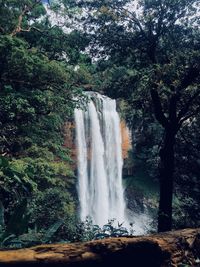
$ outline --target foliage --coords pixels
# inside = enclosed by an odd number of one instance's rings
[[[44,229],[48,229],[48,228],[59,220],[62,220],[64,216],[69,217],[73,215],[75,211],[74,209],[74,205],[73,200],[68,191],[61,191],[61,189],[57,188],[51,188],[42,191],[38,193],[34,196],[32,201],[29,205],[29,209],[31,212],[31,218],[30,223],[35,226],[38,230]]]
[[[176,162],[179,171],[179,175],[177,175],[175,191],[176,195],[177,201],[174,206],[175,214],[175,218],[174,222],[177,228],[190,227],[199,227],[200,223],[199,219],[200,217],[199,202],[200,180],[199,182],[199,167],[200,169],[199,160],[199,146],[200,142],[199,137],[199,114],[196,119],[190,121],[190,127],[184,127],[178,136],[179,140],[176,149]]]
[[[85,222],[78,222],[76,218],[73,216],[66,217],[56,221],[47,228],[39,231],[37,228],[33,229],[28,228],[28,220],[24,221],[24,215],[26,211],[19,205],[19,210],[12,216],[11,221],[17,220],[20,232],[16,232],[16,226],[12,223],[10,224],[10,228],[3,231],[0,236],[0,247],[16,248],[20,248],[45,243],[59,242],[63,243],[76,242],[81,242],[113,237],[129,236],[133,234],[133,229],[128,230],[120,224],[116,225],[112,219],[107,224],[102,227],[93,224],[91,219],[87,218]],[[18,215],[22,215],[19,221]]]
[[[6,209],[12,209],[19,201],[25,197],[27,197],[30,193],[34,189],[36,185],[33,180],[31,180],[29,176],[21,170],[20,170],[13,165],[12,164],[9,160],[3,157],[1,157],[0,168],[1,179],[0,190],[1,202],[2,210],[6,210],[3,212],[7,213],[9,211]]]
[[[151,174],[156,175],[156,167],[160,182],[159,231],[171,230],[172,196],[174,177],[181,178],[181,172],[174,160],[175,152],[175,143],[179,144],[179,130],[190,126],[190,120],[198,118],[200,98],[199,83],[200,72],[199,57],[199,22],[198,18],[199,2],[195,0],[177,1],[165,0],[139,1],[137,6],[133,7],[134,3],[130,1],[103,1],[78,1],[80,5],[90,11],[84,16],[85,30],[91,37],[90,49],[92,54],[99,58],[97,65],[99,76],[103,81],[99,86],[105,93],[112,97],[125,99],[130,106],[127,110],[127,116],[134,132],[138,131],[140,135],[136,141],[136,145],[142,145],[141,130],[145,140],[142,147],[145,160],[153,157]],[[154,144],[149,144],[147,140],[152,140]]]
[[[76,232],[80,232],[81,233],[79,238],[81,238],[82,239],[78,241],[88,241],[96,239],[101,239],[110,237],[114,237],[125,236],[130,235],[130,234],[129,230],[124,227],[123,228],[123,223],[121,224],[116,224],[115,219],[108,221],[109,222],[102,227],[93,224],[92,220],[88,217],[87,217],[85,221],[77,225],[79,230]]]
[[[69,150],[64,147],[64,124],[67,119],[71,120],[74,108],[82,105],[85,100],[81,90],[97,90],[111,97],[123,99],[124,104],[121,110],[133,133],[135,170],[146,169],[149,176],[162,178],[170,170],[167,181],[175,177],[174,226],[179,227],[199,225],[199,207],[198,203],[199,189],[199,138],[198,134],[200,126],[199,108],[200,100],[199,86],[200,56],[199,20],[197,15],[198,1],[194,0],[175,1],[171,0],[140,0],[137,7],[132,7],[133,2],[128,0],[118,1],[49,1],[48,8],[37,0],[9,1],[0,0],[0,174],[0,218],[1,246],[18,247],[45,242],[59,242],[80,241],[112,236],[126,235],[127,231],[122,225],[116,226],[112,221],[102,228],[93,225],[90,219],[80,224],[75,214],[76,198],[74,191],[75,177],[71,168],[72,162]],[[173,152],[166,165],[166,153],[169,143]],[[64,17],[59,24],[52,20],[52,15]],[[173,133],[168,144],[166,137],[169,132]],[[168,166],[163,172],[162,165]]]
[[[71,217],[75,212],[75,196],[71,196],[74,191],[75,178],[71,166],[72,161],[70,155],[70,151],[64,147],[64,124],[67,119],[71,119],[75,107],[83,102],[82,87],[91,77],[85,66],[89,62],[87,57],[80,54],[87,44],[87,40],[77,30],[67,34],[61,27],[52,25],[46,10],[41,1],[30,0],[14,1],[0,1],[0,128],[0,220],[1,246],[18,247],[42,242],[48,242],[61,225],[60,220],[64,217]],[[76,76],[75,65],[80,64],[80,71]]]

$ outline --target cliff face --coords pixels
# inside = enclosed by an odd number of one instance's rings
[[[70,149],[71,153],[71,157],[75,162],[77,158],[77,154],[75,140],[75,123],[73,122],[66,122],[64,126],[64,138],[65,140],[64,145],[65,147]],[[120,124],[121,128],[122,142],[122,153],[123,159],[127,159],[128,157],[128,152],[132,147],[131,136],[127,127],[126,126],[125,121],[122,120]]]
[[[0,251],[0,266],[16,266],[20,267],[27,266],[54,266],[93,267],[127,266],[142,267],[166,267],[171,266],[175,267],[188,266],[200,266],[199,262],[200,254],[200,228],[197,229],[188,229],[164,233],[141,237],[127,237],[111,238],[83,243],[47,245],[43,245],[25,249],[6,251]]]
[[[128,129],[124,120],[121,120],[120,126],[121,126],[122,143],[122,153],[123,159],[127,159],[128,157],[128,153],[130,149],[131,151],[132,147],[131,134]]]

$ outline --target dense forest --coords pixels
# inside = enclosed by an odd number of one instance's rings
[[[189,227],[200,227],[200,208],[199,204],[200,186],[200,135],[200,39],[199,0],[140,0],[136,1],[124,0],[117,1],[113,0],[86,1],[78,0],[47,1],[37,0],[0,0],[0,247],[13,247],[18,248],[41,243],[56,242],[69,242],[89,240],[95,238],[95,231],[106,237],[104,232],[94,227],[91,221],[81,222],[78,215],[78,200],[76,188],[77,176],[70,150],[65,145],[65,121],[73,121],[74,108],[83,108],[87,100],[84,91],[96,91],[118,100],[120,115],[126,122],[132,134],[133,150],[129,156],[133,163],[133,172],[144,171],[147,178],[159,182],[158,216],[154,217],[159,232]],[[123,228],[119,234],[127,233]],[[115,232],[113,227],[110,236]]]

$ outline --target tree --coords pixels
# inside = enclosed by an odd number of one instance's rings
[[[199,135],[199,127],[200,125],[199,114],[191,121],[189,127],[182,127],[178,133],[177,138],[178,140],[175,151],[175,161],[177,167],[175,171],[175,177],[178,177],[175,181],[175,192],[177,201],[176,202],[174,214],[176,227],[180,228],[193,227],[198,227],[200,224],[200,211],[198,202],[200,186],[199,173],[200,168],[199,153],[198,154],[200,144]],[[176,173],[178,169],[179,173]]]
[[[83,1],[82,6],[88,9],[88,13],[85,17],[86,32],[91,32],[91,52],[100,57],[99,64],[99,69],[101,73],[101,77],[108,78],[106,82],[103,83],[102,88],[112,96],[117,97],[125,97],[130,104],[137,102],[138,106],[148,106],[147,110],[153,112],[156,119],[163,129],[163,136],[159,153],[160,161],[159,171],[160,189],[160,195],[158,221],[158,231],[164,231],[171,230],[172,226],[172,205],[173,187],[175,166],[174,157],[174,150],[177,134],[183,125],[186,126],[195,118],[200,110],[199,106],[200,100],[200,91],[199,87],[200,77],[200,55],[199,50],[200,44],[197,11],[199,7],[198,1],[194,0],[175,1],[173,0],[146,0],[138,1],[137,11],[133,6],[133,2],[129,1],[103,1]],[[103,62],[102,58],[107,59]],[[108,70],[111,66],[112,70]],[[113,87],[110,92],[111,85]]]
[[[28,226],[32,227],[40,221],[40,229],[48,226],[44,220],[49,214],[49,223],[53,223],[65,213],[66,217],[74,212],[75,197],[72,193],[75,178],[70,164],[71,160],[69,150],[64,147],[64,124],[67,119],[71,119],[74,108],[82,102],[82,85],[91,77],[87,68],[88,58],[80,53],[88,42],[76,31],[66,33],[58,26],[52,24],[41,1],[37,0],[9,1],[0,0],[0,129],[0,218],[0,231],[7,229],[11,216],[18,212],[18,206],[26,202],[23,206],[23,212],[28,213],[30,221]],[[46,205],[44,193],[52,202],[55,197],[58,201],[59,211],[54,205],[54,210],[50,211],[50,206]],[[76,75],[75,66],[80,62],[80,71]],[[35,213],[41,208],[40,216]],[[66,198],[61,198],[64,191]],[[17,214],[17,219],[22,216]]]

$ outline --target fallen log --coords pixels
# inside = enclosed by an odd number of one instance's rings
[[[200,254],[200,228],[196,229],[187,229],[139,237],[128,237],[110,238],[82,243],[62,244],[51,244],[16,250],[0,251],[0,266],[16,266],[20,267],[29,266],[42,267],[46,266],[53,267],[59,266],[76,267],[108,267],[116,265],[117,266],[151,267],[184,266],[200,266],[199,262]]]

